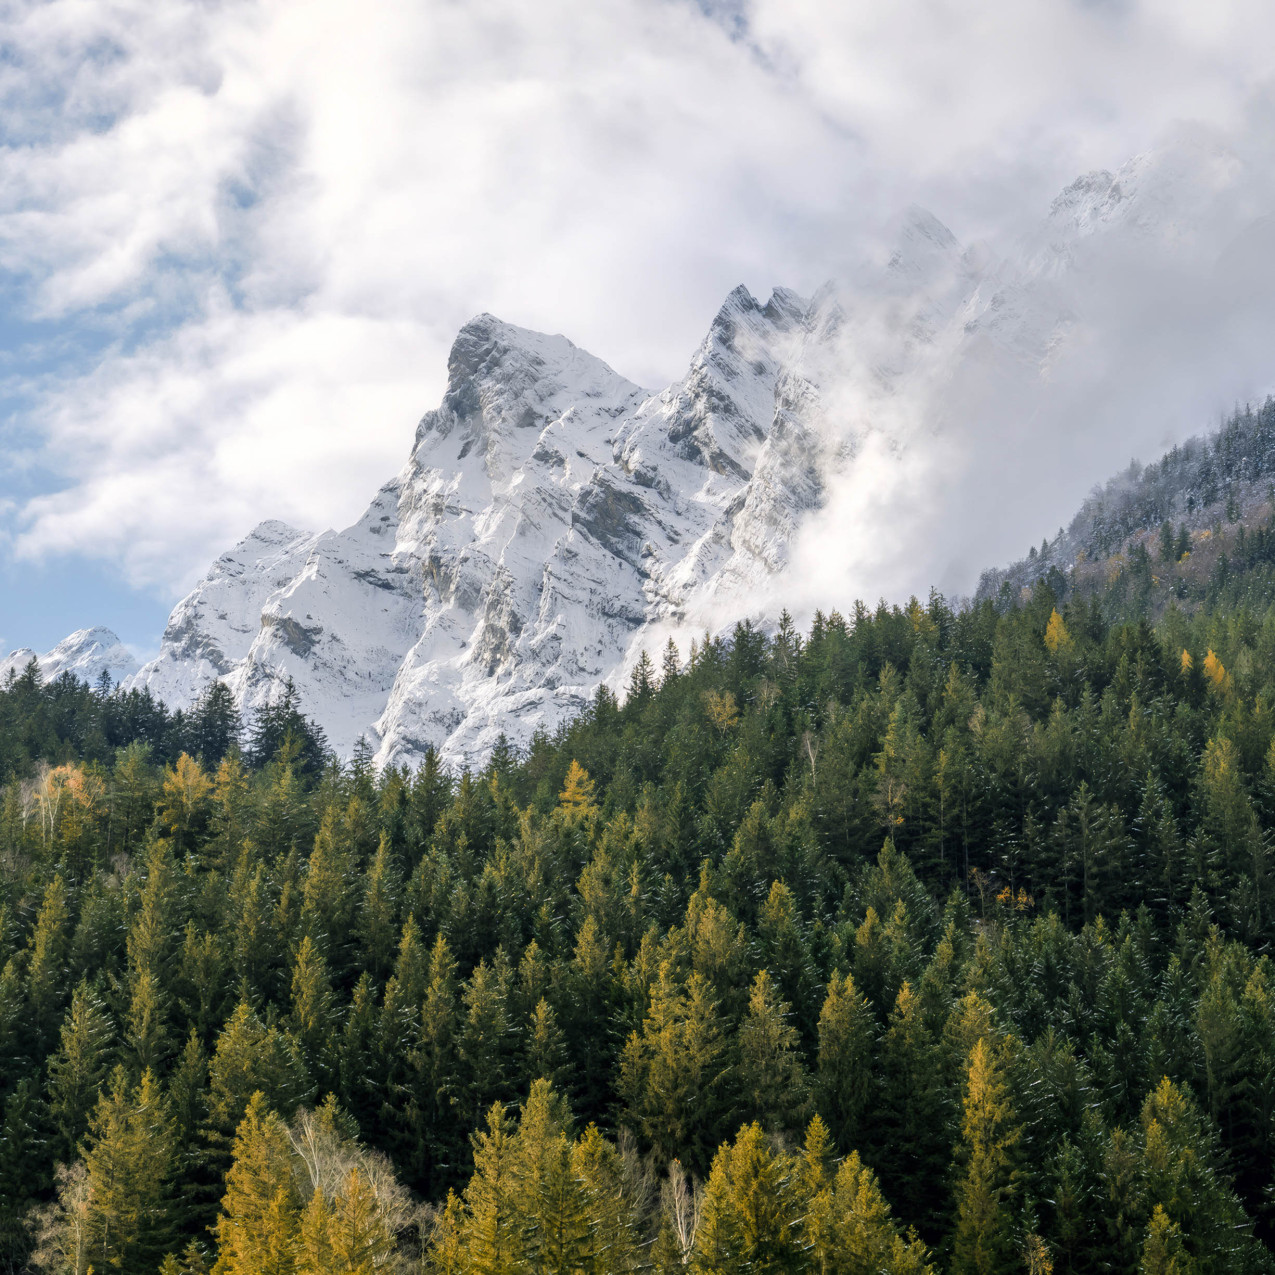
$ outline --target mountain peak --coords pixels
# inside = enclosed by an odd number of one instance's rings
[[[887,264],[886,273],[893,286],[909,288],[929,283],[953,270],[959,263],[961,246],[951,230],[927,210],[915,204],[908,207],[901,220],[892,254]]]
[[[68,672],[85,681],[95,684],[106,671],[116,683],[137,672],[139,663],[111,629],[101,626],[74,631],[42,656],[25,647],[0,659],[0,677],[6,676],[11,669],[20,674],[32,658],[37,659],[44,681],[51,681]]]
[[[613,408],[647,392],[561,335],[550,335],[511,324],[484,312],[469,321],[459,331],[449,354],[447,387],[440,407],[426,414],[418,424],[414,463],[435,466],[460,461],[472,454],[503,471],[511,455],[526,454],[540,431],[582,400]]]

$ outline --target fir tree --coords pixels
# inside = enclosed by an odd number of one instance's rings
[[[50,1057],[48,1068],[49,1109],[58,1132],[57,1158],[69,1162],[74,1158],[79,1141],[86,1131],[89,1117],[98,1100],[99,1093],[111,1068],[111,1052],[114,1041],[114,1029],[103,1002],[86,981],[82,980],[73,993],[70,1007],[61,1027],[61,1039],[58,1051]]]

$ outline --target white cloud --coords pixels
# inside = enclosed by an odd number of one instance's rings
[[[943,0],[837,5],[821,0],[751,0],[744,39],[674,0],[421,2],[52,0],[15,7],[3,36],[16,53],[0,71],[0,97],[15,141],[0,153],[0,265],[27,282],[30,311],[74,329],[104,327],[115,341],[97,361],[32,384],[35,424],[64,489],[27,501],[17,518],[19,553],[91,553],[122,562],[135,583],[177,589],[256,519],[274,515],[312,526],[347,522],[406,455],[415,418],[438,399],[453,331],[479,309],[568,336],[636,379],[658,384],[678,374],[724,293],[741,279],[758,291],[778,282],[808,290],[871,251],[893,210],[919,198],[965,234],[1020,224],[1078,168],[1117,164],[1179,115],[1239,128],[1275,33],[1275,11],[1253,2],[1105,5],[1033,0],[970,7]]]

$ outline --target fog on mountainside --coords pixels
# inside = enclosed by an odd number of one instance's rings
[[[910,209],[887,260],[803,297],[779,288],[764,305],[741,287],[728,297],[684,377],[658,393],[639,387],[570,343],[481,315],[454,342],[443,404],[423,418],[408,462],[349,530],[315,535],[271,521],[224,556],[173,613],[159,655],[132,679],[175,707],[192,703],[212,679],[226,678],[244,710],[277,697],[289,678],[343,755],[366,735],[381,762],[414,761],[436,746],[450,762],[481,761],[503,734],[519,744],[586,705],[600,681],[621,688],[638,656],[749,619],[770,627],[785,608],[800,621],[857,599],[972,591],[980,570],[1009,559],[1067,520],[1095,480],[1210,423],[1220,392],[1265,390],[1275,324],[1267,281],[1275,271],[1275,233],[1254,156],[1235,153],[1206,132],[1183,130],[1169,143],[1111,172],[1087,173],[1062,192],[1035,230],[1013,243],[962,245],[931,212]]]

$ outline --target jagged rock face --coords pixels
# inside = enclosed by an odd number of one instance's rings
[[[212,681],[229,678],[240,669],[262,628],[264,607],[275,593],[287,587],[303,568],[316,537],[274,520],[261,523],[244,541],[218,559],[198,586],[174,608],[164,632],[160,652],[131,684],[147,686],[155,696],[173,708],[189,706]]]
[[[683,381],[658,394],[640,388],[563,338],[529,332],[484,315],[465,325],[453,346],[444,401],[420,421],[410,460],[352,528],[315,536],[267,523],[227,555],[174,612],[159,657],[137,676],[171,704],[189,703],[212,678],[224,677],[246,710],[275,696],[288,677],[341,752],[366,735],[383,763],[411,763],[434,745],[450,763],[475,761],[504,733],[519,743],[583,707],[657,623],[680,620],[728,578],[738,590],[776,570],[793,521],[819,490],[796,418],[818,392],[789,369],[818,328],[822,309],[784,290],[762,306],[741,287],[728,297]]]
[[[221,560],[172,614],[158,657],[134,678],[174,707],[191,703],[213,679],[225,679],[246,711],[274,697],[289,677],[342,753],[366,735],[383,763],[413,762],[434,745],[450,763],[480,760],[503,732],[518,743],[585,706],[601,681],[614,677],[657,625],[685,620],[700,601],[741,592],[783,566],[784,546],[801,511],[819,500],[818,446],[803,423],[818,401],[818,388],[798,371],[803,349],[834,332],[828,297],[814,304],[781,289],[763,306],[741,287],[728,297],[682,381],[657,394],[636,385],[564,339],[521,330],[484,314],[464,327],[453,344],[444,401],[419,423],[410,460],[352,528],[315,535],[267,522]]]
[[[420,421],[409,460],[352,528],[315,535],[267,522],[223,558],[173,613],[158,657],[133,678],[175,707],[190,703],[213,678],[225,679],[246,711],[277,696],[288,677],[342,754],[366,735],[381,763],[413,763],[432,745],[451,763],[480,762],[502,733],[518,744],[582,708],[602,681],[618,684],[641,648],[656,652],[670,630],[721,626],[742,615],[771,620],[786,598],[780,583],[804,520],[823,506],[872,433],[876,456],[927,446],[948,419],[976,416],[986,388],[1042,382],[1069,336],[1083,291],[1076,284],[1107,235],[1178,238],[1190,232],[1192,210],[1173,212],[1181,162],[1224,177],[1228,160],[1205,149],[1187,160],[1142,157],[1118,172],[1089,174],[1063,192],[1036,233],[1007,255],[963,245],[924,209],[909,210],[888,264],[850,290],[825,287],[811,301],[779,288],[763,306],[741,287],[728,296],[683,378],[659,393],[640,388],[562,337],[529,332],[484,314],[463,327],[453,346],[443,402]]]
[[[138,662],[122,643],[115,633],[103,626],[76,631],[41,656],[26,648],[19,649],[0,659],[0,678],[6,678],[11,671],[20,675],[32,658],[36,659],[44,681],[52,681],[67,671],[82,680],[95,684],[105,672],[116,684],[138,672]]]

